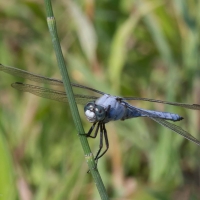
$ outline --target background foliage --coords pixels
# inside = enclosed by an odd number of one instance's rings
[[[150,0],[136,0],[118,1],[104,0],[100,1],[88,0],[60,0],[53,3],[62,48],[70,71],[71,79],[75,82],[93,87],[111,94],[123,96],[135,96],[181,102],[196,103],[200,104],[200,70],[199,66],[200,0]],[[87,169],[82,150],[76,135],[72,118],[67,105],[40,98],[13,90],[9,85],[14,81],[26,81],[0,72],[0,199],[40,200],[85,199],[100,199]],[[199,154],[198,146],[147,119],[140,118],[132,120],[107,124],[110,146],[109,152],[99,161],[98,167],[108,191],[109,195],[112,199],[163,200],[172,199],[191,200],[200,199]],[[5,64],[50,77],[60,78],[46,22],[43,1],[18,0],[0,1],[0,62]],[[177,123],[198,138],[200,130],[200,113],[179,108],[141,102],[130,102],[138,107],[178,113],[186,119]],[[85,119],[82,107],[79,107],[86,132],[91,126]],[[89,141],[94,153],[98,150],[98,139]]]

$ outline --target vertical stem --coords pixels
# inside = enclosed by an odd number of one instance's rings
[[[65,63],[65,61],[62,52],[59,40],[56,27],[56,22],[53,13],[51,2],[51,0],[45,0],[45,4],[47,16],[47,21],[49,29],[52,39],[52,41],[56,56],[58,64],[62,77],[63,82],[68,99],[71,111],[73,118],[79,137],[85,156],[87,162],[91,173],[95,182],[95,184],[100,194],[102,200],[103,199],[108,199],[108,195],[107,194],[100,175],[97,169],[95,168],[96,166],[93,155],[90,149],[87,139],[84,135],[85,134],[81,121],[77,106],[75,100],[71,85],[70,80]]]

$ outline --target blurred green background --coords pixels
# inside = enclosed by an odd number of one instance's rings
[[[200,44],[199,40],[200,32],[200,1],[196,0],[103,0],[99,1],[89,0],[62,0],[52,2],[56,19],[60,40],[72,81],[95,88],[114,95],[145,97],[170,101],[200,104],[200,77],[199,52]],[[51,200],[100,199],[91,175],[86,173],[88,169],[69,109],[67,105],[16,91],[9,86],[12,82],[24,80],[0,72],[0,200]],[[109,151],[99,162],[98,167],[108,192],[111,199],[120,200],[130,199],[139,200],[166,200],[170,199],[183,200],[195,200],[200,199],[200,152],[198,146],[148,119],[139,118],[125,121],[114,122],[107,125],[110,147]],[[50,36],[46,22],[44,5],[44,1],[11,0],[0,2],[0,63],[43,75],[60,79],[60,75],[53,50]],[[184,117],[183,121],[176,123],[196,137],[200,139],[200,112],[145,102],[130,102],[134,105],[143,108],[177,113]],[[86,132],[91,124],[86,121],[83,111],[83,107],[79,106],[80,113]],[[99,140],[90,139],[89,142],[94,153],[98,150]]]

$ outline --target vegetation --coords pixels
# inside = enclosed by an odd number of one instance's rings
[[[53,3],[61,45],[70,73],[71,81],[87,85],[114,95],[145,97],[170,101],[200,104],[200,73],[199,62],[200,2],[192,0],[172,1],[145,0],[109,1],[88,1],[80,0],[72,1],[60,0]],[[68,105],[48,100],[13,90],[10,85],[13,81],[26,81],[0,72],[0,194],[2,199],[39,200],[49,199],[53,200],[100,199],[88,170],[72,118]],[[107,154],[99,160],[98,167],[109,195],[113,199],[161,200],[174,199],[199,199],[199,147],[160,125],[148,119],[139,118],[130,120],[110,123],[107,126],[110,144],[110,148]],[[2,26],[0,26],[0,62],[6,65],[12,66],[49,77],[60,77],[46,21],[44,5],[44,1],[18,1],[11,0],[0,2],[0,19]],[[177,113],[185,119],[176,123],[199,139],[200,117],[199,112],[151,103],[139,102],[130,103],[139,107]],[[81,115],[85,131],[89,129],[91,125],[85,118],[82,105],[78,107]],[[99,139],[88,141],[94,154],[98,149]]]

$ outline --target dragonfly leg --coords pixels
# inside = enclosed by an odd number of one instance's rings
[[[91,127],[88,133],[87,135],[86,133],[87,137],[97,138],[96,137],[98,133],[100,127],[100,138],[99,149],[94,159],[96,162],[96,166],[97,168],[98,159],[102,157],[105,154],[109,148],[109,143],[107,133],[105,126],[105,124],[103,123],[98,123],[97,127],[96,128],[94,136],[91,136],[92,131],[90,131],[94,129],[94,126],[93,128]],[[103,146],[103,141],[105,137],[106,150],[105,148],[105,151],[101,154],[100,154],[102,150]],[[92,125],[95,126],[95,124]],[[90,172],[89,170],[88,173]]]
[[[103,126],[102,129],[103,127],[103,132],[105,140],[106,148],[104,152],[95,159],[97,160],[103,156],[107,151],[109,148],[109,143],[107,133],[107,131],[105,127],[105,124],[101,125]]]
[[[103,124],[100,124],[100,140],[99,149],[95,157],[95,161],[97,161],[100,153],[103,147],[103,139],[104,135],[103,128]]]
[[[99,130],[100,124],[99,122],[96,128],[95,132],[93,136],[91,134],[94,128],[96,124],[95,122],[92,127],[91,127],[89,131],[86,135],[88,137],[92,138],[96,138],[97,135]],[[92,128],[92,131],[91,130]]]
[[[93,130],[95,127],[96,123],[93,123],[93,124],[86,135],[89,136],[90,136],[93,131]]]
[[[95,127],[96,123],[96,121],[91,127],[88,132],[89,133],[84,134],[80,134],[78,135],[83,135],[87,137],[94,137],[92,136],[91,135]],[[95,133],[96,133],[96,132],[95,131]]]

